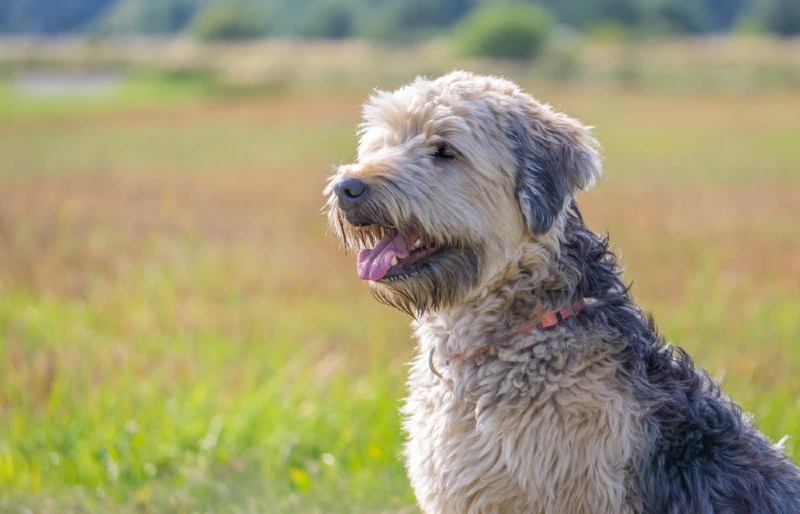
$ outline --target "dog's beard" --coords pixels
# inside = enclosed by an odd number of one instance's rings
[[[374,297],[381,302],[394,307],[414,317],[457,304],[480,282],[482,248],[480,244],[468,243],[450,236],[425,234],[420,228],[421,223],[412,219],[397,219],[378,204],[368,204],[359,211],[358,225],[348,218],[333,200],[328,203],[328,214],[331,227],[347,249],[356,252],[373,249],[387,238],[399,237],[404,239],[404,247],[410,251],[408,262],[413,260],[417,251],[412,238],[420,238],[417,242],[426,251],[424,257],[411,265],[404,265],[402,258],[398,266],[393,265],[389,271],[382,270],[383,276],[369,282]]]
[[[421,262],[417,265],[411,274],[369,282],[375,298],[383,303],[394,307],[414,317],[456,304],[462,299],[478,284],[480,277],[480,254],[475,246],[457,248],[453,247],[445,248]]]

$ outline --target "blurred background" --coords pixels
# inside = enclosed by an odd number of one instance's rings
[[[375,87],[394,88],[420,74],[436,76],[458,68],[507,75],[539,98],[595,127],[606,154],[607,179],[578,201],[593,229],[610,232],[638,300],[653,311],[667,338],[681,344],[754,415],[756,424],[774,441],[789,433],[788,452],[800,458],[800,140],[800,0],[549,0],[508,2],[475,0],[0,0],[0,512],[213,512],[340,513],[417,512],[399,457],[402,441],[397,411],[413,346],[405,316],[373,301],[349,259],[326,234],[321,191],[333,165],[353,159],[360,105]]]

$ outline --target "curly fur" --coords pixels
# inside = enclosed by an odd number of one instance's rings
[[[779,513],[800,512],[800,470],[752,426],[752,422],[684,352],[665,343],[652,322],[631,299],[607,239],[586,228],[573,197],[596,181],[601,169],[597,144],[583,125],[541,104],[504,79],[457,72],[435,81],[420,79],[394,93],[377,93],[366,107],[357,163],[341,167],[330,183],[356,176],[370,185],[370,196],[359,209],[341,210],[331,186],[327,189],[330,225],[349,249],[363,248],[375,243],[390,226],[406,233],[412,230],[446,248],[405,280],[370,282],[376,297],[413,315],[418,348],[409,373],[409,396],[403,409],[408,440],[405,451],[408,474],[424,513],[596,513]],[[517,329],[539,313],[555,311],[582,297],[589,301],[583,312],[550,329],[517,333]],[[430,151],[445,142],[457,157],[444,163]],[[441,378],[431,372],[427,359],[432,350]]]

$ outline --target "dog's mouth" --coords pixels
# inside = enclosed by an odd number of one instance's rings
[[[434,242],[424,243],[417,232],[413,230],[405,234],[400,233],[397,229],[388,228],[384,230],[384,236],[373,248],[360,250],[357,265],[359,277],[364,280],[378,281],[382,280],[391,281],[415,275],[429,258],[444,248]]]

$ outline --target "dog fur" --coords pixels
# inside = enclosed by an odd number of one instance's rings
[[[366,103],[356,163],[339,167],[326,190],[330,226],[349,250],[369,249],[394,229],[400,234],[415,234],[432,253],[404,275],[369,282],[375,297],[412,315],[418,345],[408,381],[409,396],[403,410],[408,441],[405,450],[407,470],[421,509],[427,513],[800,513],[800,471],[753,426],[751,419],[680,349],[666,344],[649,317],[631,300],[607,240],[588,230],[573,199],[577,193],[592,186],[602,173],[598,146],[587,127],[539,102],[506,79],[456,72],[435,80],[421,78],[394,92],[378,92]],[[517,332],[524,323],[584,298],[588,306],[553,328]],[[366,194],[356,206],[344,205],[333,188],[347,177],[366,183]]]

